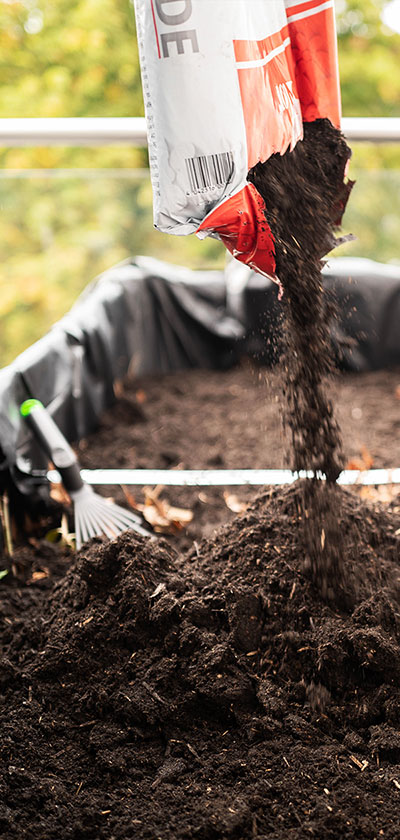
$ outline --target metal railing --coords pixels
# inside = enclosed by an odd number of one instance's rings
[[[145,118],[140,117],[130,118],[0,118],[0,147],[43,146],[101,146],[115,144],[125,144],[138,147],[147,146],[147,135]],[[400,118],[350,118],[342,119],[342,131],[350,141],[380,142],[400,142]]]
[[[138,147],[147,147],[147,135],[145,118],[131,118],[6,118],[0,119],[0,147],[39,146],[101,146],[115,144],[125,144]]]

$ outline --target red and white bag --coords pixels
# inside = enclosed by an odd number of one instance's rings
[[[254,186],[246,182],[247,171],[259,161],[265,161],[274,153],[282,154],[302,137],[302,122],[328,117],[335,126],[340,126],[340,100],[334,10],[333,0],[182,0],[134,0],[136,15],[154,202],[154,224],[161,231],[178,235],[218,236],[235,257],[260,272],[273,277],[275,268],[273,239],[264,215],[264,202]]]

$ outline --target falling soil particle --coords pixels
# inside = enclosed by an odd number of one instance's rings
[[[332,301],[327,302],[321,279],[321,258],[335,246],[334,228],[339,224],[352,184],[344,182],[344,175],[351,152],[339,130],[326,119],[304,124],[304,138],[293,150],[282,156],[275,153],[267,162],[258,164],[249,172],[249,178],[263,197],[266,207],[266,216],[275,240],[277,275],[284,289],[284,331],[286,348],[283,366],[283,389],[286,396],[286,418],[291,434],[294,470],[309,470],[315,474],[324,473],[329,483],[334,483],[343,467],[342,443],[339,429],[326,388],[326,379],[332,371],[332,355],[329,325],[334,313]],[[331,514],[331,500],[325,498],[328,491],[311,480],[304,488],[303,506],[310,514],[304,535],[309,544],[312,571],[325,597],[337,597],[337,590],[344,584],[345,572],[341,564],[340,538],[335,519]]]
[[[332,371],[332,356],[329,327],[329,322],[332,316],[332,302],[327,306],[321,278],[321,258],[335,246],[334,230],[339,223],[352,183],[344,183],[344,174],[351,152],[339,130],[335,129],[328,120],[318,120],[313,123],[304,123],[304,139],[297,144],[293,151],[282,156],[275,154],[265,163],[259,164],[250,171],[249,177],[263,197],[266,205],[266,215],[275,240],[277,274],[284,288],[285,337],[286,345],[283,384],[287,396],[288,410],[288,424],[292,434],[293,470],[307,469],[325,473],[329,480],[335,481],[343,466],[339,427],[333,417],[333,409],[324,387],[326,378]]]

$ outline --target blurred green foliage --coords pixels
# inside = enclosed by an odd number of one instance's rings
[[[0,93],[0,111],[2,116],[47,117],[76,116],[122,116],[139,115],[143,113],[138,57],[133,10],[128,0],[10,0],[2,1],[0,27],[0,77],[2,81]]]
[[[60,172],[61,177],[41,175],[38,171],[27,180],[20,177],[0,178],[1,235],[0,242],[1,279],[0,286],[0,354],[4,364],[43,334],[73,303],[84,286],[102,271],[130,255],[145,254],[194,267],[215,266],[224,267],[225,249],[217,240],[208,239],[201,243],[197,238],[161,235],[152,225],[152,192],[147,170],[102,170],[77,176],[75,168],[70,176]]]
[[[400,36],[384,25],[381,18],[381,14],[385,6],[389,5],[388,0],[335,0],[339,50],[339,59],[343,112],[347,116],[395,117],[400,115]]]
[[[142,170],[147,166],[147,151],[124,146],[101,148],[28,148],[0,149],[0,299],[0,366],[38,338],[70,307],[83,287],[98,273],[132,254],[142,253],[194,267],[223,267],[226,251],[217,241],[163,235],[152,229],[152,199],[148,174]],[[142,116],[143,108],[133,9],[129,0],[0,0],[0,117]],[[379,17],[386,0],[336,0],[343,112],[345,116],[400,116],[400,36],[387,29]],[[400,148],[358,144],[355,149],[351,175],[357,179],[343,226],[357,235],[357,242],[344,246],[340,251],[385,261],[400,259]],[[55,173],[55,169],[73,171]]]

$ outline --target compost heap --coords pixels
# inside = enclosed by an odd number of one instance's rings
[[[22,592],[10,585],[0,613],[4,651],[0,664],[2,735],[1,742],[0,831],[5,838],[39,840],[123,839],[202,840],[288,838],[397,838],[400,788],[400,705],[399,508],[385,512],[330,484],[330,499],[334,506],[347,585],[336,588],[332,568],[323,563],[332,591],[322,586],[308,553],[317,549],[305,524],[311,513],[304,506],[308,481],[261,494],[245,514],[180,556],[167,542],[149,540],[129,532],[108,543],[97,538],[83,548],[59,583],[32,596],[32,609],[18,616]],[[333,474],[337,468],[337,430],[332,420],[318,419],[315,432],[335,444],[325,449]]]

